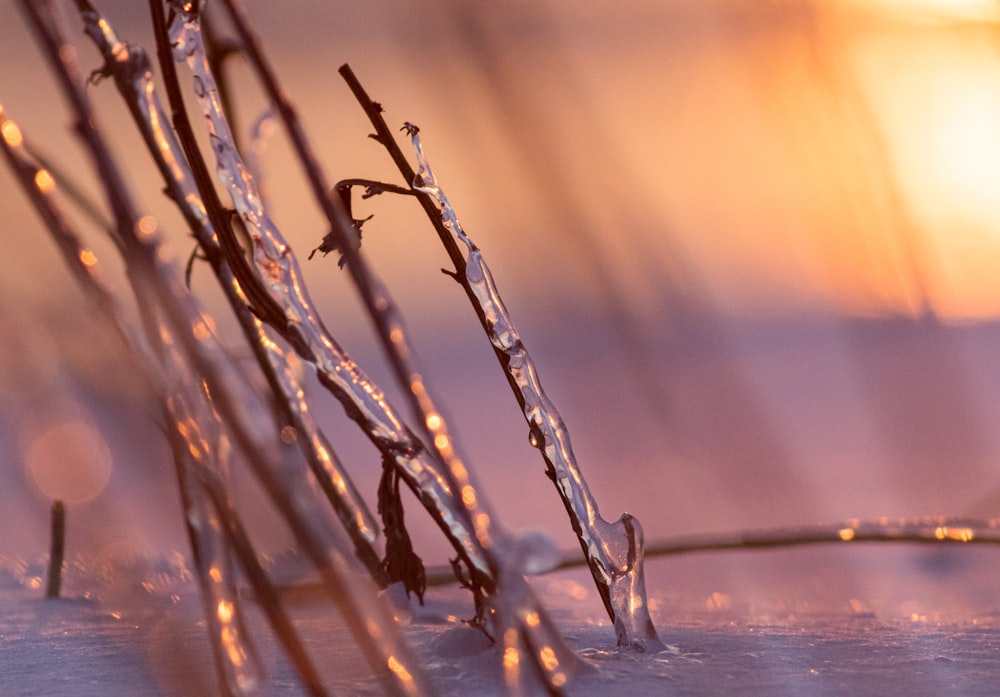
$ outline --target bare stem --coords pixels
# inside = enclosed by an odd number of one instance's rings
[[[66,512],[64,503],[60,500],[55,500],[51,508],[51,543],[46,598],[56,598],[60,597],[65,548]]]

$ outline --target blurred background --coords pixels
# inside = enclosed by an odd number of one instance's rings
[[[336,70],[347,61],[393,125],[418,124],[430,162],[468,232],[482,249],[548,390],[570,428],[579,462],[608,520],[627,510],[642,520],[647,538],[883,516],[1000,515],[1000,272],[1000,4],[983,0],[676,0],[468,3],[457,0],[269,3],[245,3],[331,179],[363,177],[402,183]],[[43,228],[4,166],[0,171],[4,258],[0,286],[0,554],[36,558],[47,550],[50,497],[69,501],[69,553],[96,556],[186,548],[172,466],[157,420],[121,355],[67,275]],[[423,214],[410,199],[385,196],[355,203],[355,216],[367,216],[363,250],[403,308],[430,379],[488,496],[508,530],[543,528],[568,550],[576,547],[569,526],[495,360],[460,289],[438,270],[449,263]],[[907,598],[926,579],[967,581],[997,565],[992,553],[884,549],[743,554],[650,565],[653,588],[742,589],[822,596],[834,572],[846,596]],[[333,256],[304,261],[326,232],[280,131],[269,140],[262,162],[273,216],[300,257],[312,295],[332,333],[388,392],[395,392],[354,293]],[[0,102],[31,140],[99,198],[93,175],[70,131],[68,115],[14,2],[0,2]],[[158,216],[182,264],[193,248],[110,82],[89,88],[142,208]],[[320,421],[374,506],[379,457],[331,398],[314,389]],[[291,541],[246,473],[233,484],[263,550],[280,551]],[[152,48],[145,3],[109,0],[99,3],[123,38]],[[237,60],[228,72],[237,88],[234,117],[245,133],[266,106],[252,76]],[[238,355],[241,349],[207,268],[196,265],[192,285]],[[449,551],[413,500],[406,499],[419,555],[443,564]],[[113,250],[94,232],[90,238],[110,280],[129,300]],[[86,67],[100,66],[67,2],[64,16]],[[964,592],[944,601],[960,609],[997,605],[986,581],[980,594]]]

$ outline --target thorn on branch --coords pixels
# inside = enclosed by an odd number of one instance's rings
[[[352,213],[351,192],[352,187],[358,183],[351,180],[344,180],[336,185],[331,193],[335,193],[339,198],[345,211],[350,219],[352,228],[356,234],[351,242],[356,252],[360,249],[363,224],[373,218],[373,214],[361,219],[354,218]],[[322,252],[324,256],[333,251],[340,251],[341,255],[338,261],[338,268],[343,268],[346,261],[340,241],[340,236],[335,231],[331,231],[326,234],[318,247],[312,250],[308,258],[311,260],[317,251]],[[366,185],[366,194],[363,199],[375,194],[367,194],[368,189]],[[393,185],[384,185],[388,187]]]
[[[91,71],[87,79],[87,83],[91,85],[98,85],[103,80],[112,76],[112,72],[109,66],[106,64]]]
[[[207,260],[206,256],[200,253],[200,244],[196,244],[189,257],[185,267],[185,284],[189,291],[190,290],[191,284],[191,280],[194,264],[196,260]]]

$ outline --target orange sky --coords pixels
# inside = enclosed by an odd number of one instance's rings
[[[975,0],[841,0],[835,3],[775,2],[766,5],[738,0],[637,4],[630,14],[606,2],[589,2],[578,12],[564,12],[557,3],[468,10],[441,0],[409,15],[392,2],[373,3],[365,17],[343,16],[327,43],[309,40],[320,18],[310,3],[288,3],[278,15],[267,16],[267,4],[248,2],[292,94],[335,177],[369,173],[392,177],[392,171],[364,138],[365,124],[334,73],[337,65],[349,59],[396,119],[418,121],[446,189],[495,265],[517,274],[527,296],[573,282],[564,292],[606,297],[610,283],[636,302],[662,303],[664,283],[676,294],[693,294],[730,314],[778,314],[820,310],[866,314],[932,311],[957,320],[1000,314],[1000,183],[1000,53],[993,4]],[[0,63],[0,101],[34,136],[68,152],[64,120],[16,14],[9,6],[0,11]],[[306,252],[318,242],[319,216],[294,201],[303,183],[294,175],[273,177],[277,212],[293,242]],[[379,251],[384,276],[407,277],[424,247],[388,242]],[[369,205],[383,229],[408,228],[413,221],[389,202]],[[121,0],[103,3],[141,42],[149,39],[132,7]],[[0,208],[31,221],[5,170],[0,171]],[[279,138],[269,154],[272,173],[291,166]],[[489,41],[461,39],[470,25],[488,28]],[[124,118],[115,104],[103,116],[113,127]],[[94,88],[112,104],[109,85]],[[306,35],[293,48],[288,41],[297,31]],[[248,96],[245,119],[258,104]],[[126,156],[136,141],[122,142]]]

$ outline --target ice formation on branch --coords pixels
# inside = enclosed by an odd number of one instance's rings
[[[193,234],[205,252],[216,251],[214,269],[252,348],[264,354],[270,366],[270,377],[279,389],[277,395],[287,407],[290,424],[318,482],[342,521],[355,546],[358,557],[370,568],[377,556],[372,547],[377,533],[364,501],[309,412],[297,371],[289,363],[294,357],[281,350],[268,335],[261,322],[248,311],[246,299],[229,266],[222,260],[218,237],[210,223],[203,200],[155,88],[150,61],[142,48],[120,41],[108,21],[87,3],[82,3],[81,14],[85,29],[105,59],[105,66],[96,75],[108,75],[113,78],[148,146],[166,183],[168,191],[183,213]]]
[[[209,67],[200,28],[198,10],[187,3],[187,8],[174,6],[170,34],[176,60],[186,62],[194,76],[194,90],[209,125],[210,142],[216,159],[217,171],[246,227],[253,246],[253,260],[267,290],[282,309],[288,324],[283,335],[301,357],[315,367],[320,382],[333,393],[352,417],[413,489],[460,554],[478,574],[489,577],[488,565],[460,507],[454,505],[454,496],[445,473],[404,423],[381,391],[347,355],[318,318],[303,281],[298,264],[289,246],[264,209],[254,181],[236,149],[228,123],[223,113],[214,78]]]
[[[407,125],[419,166],[413,185],[415,189],[428,195],[440,206],[443,224],[468,249],[464,276],[485,319],[490,341],[502,356],[505,370],[518,391],[524,417],[528,423],[531,443],[542,452],[552,479],[570,514],[572,524],[587,557],[595,581],[614,623],[619,645],[631,646],[642,651],[658,651],[664,649],[649,616],[643,573],[643,533],[638,521],[627,512],[612,524],[601,518],[596,501],[587,486],[572,450],[568,431],[556,407],[542,389],[535,364],[526,350],[501,298],[491,273],[479,249],[463,231],[452,207],[436,180],[422,148],[418,129],[411,124]]]

